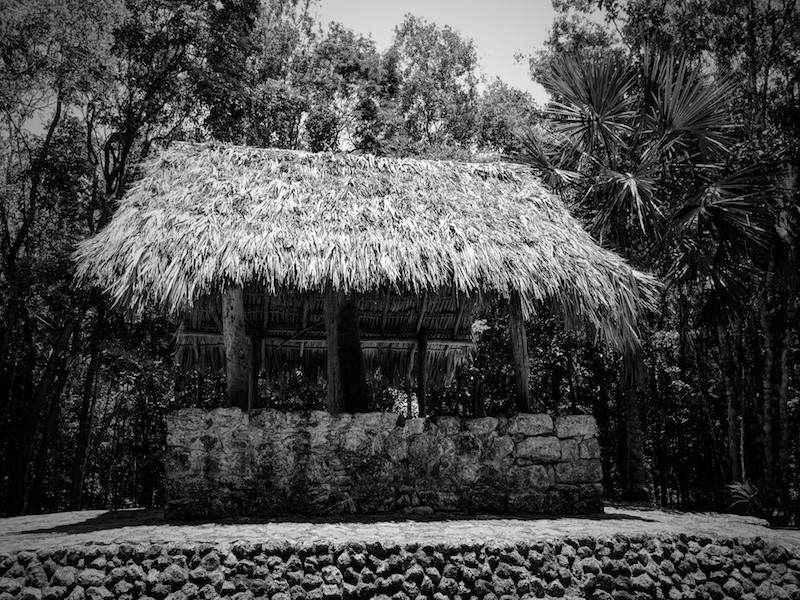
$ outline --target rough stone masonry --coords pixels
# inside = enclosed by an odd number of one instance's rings
[[[195,408],[175,411],[168,416],[166,476],[167,518],[176,519],[253,517],[298,514],[377,513],[399,511],[423,513],[446,511],[492,514],[582,514],[602,511],[602,477],[596,421],[588,415],[555,417],[539,414],[475,418],[442,417],[405,419],[393,413],[331,414],[321,411],[288,412],[266,409],[244,413],[235,407],[206,411]]]

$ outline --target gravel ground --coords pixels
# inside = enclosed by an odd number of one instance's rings
[[[0,552],[49,549],[88,544],[137,543],[213,543],[226,549],[236,541],[259,542],[270,540],[295,542],[328,541],[339,543],[350,542],[391,541],[399,543],[456,542],[482,543],[496,541],[514,542],[570,536],[610,536],[616,534],[682,534],[739,538],[759,538],[788,547],[800,548],[800,529],[772,529],[761,519],[716,513],[690,513],[618,505],[606,507],[603,514],[584,517],[507,517],[438,515],[411,518],[404,515],[378,515],[329,518],[288,519],[260,522],[170,524],[165,522],[161,510],[79,511],[0,519]]]

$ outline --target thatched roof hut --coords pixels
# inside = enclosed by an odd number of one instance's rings
[[[650,276],[631,269],[620,256],[599,247],[565,208],[524,166],[499,163],[464,163],[252,148],[215,144],[177,144],[142,166],[144,174],[126,196],[108,227],[81,244],[76,253],[79,277],[92,281],[107,293],[115,305],[136,317],[149,306],[183,321],[178,354],[184,364],[220,365],[223,360],[224,298],[228,290],[242,289],[246,329],[260,340],[264,366],[278,366],[295,358],[313,368],[325,355],[324,299],[326,290],[358,298],[358,321],[368,362],[384,365],[390,373],[403,372],[425,331],[427,360],[439,384],[448,378],[470,344],[470,305],[486,295],[509,297],[520,319],[528,319],[542,307],[556,307],[569,328],[587,326],[603,341],[620,349],[637,345],[636,322],[658,286]]]

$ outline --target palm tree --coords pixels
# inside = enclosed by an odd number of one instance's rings
[[[662,271],[669,281],[709,280],[707,307],[720,309],[714,313],[723,316],[741,304],[742,282],[751,275],[750,263],[742,258],[764,245],[769,237],[769,195],[774,191],[769,165],[759,164],[732,173],[726,162],[734,141],[735,122],[730,109],[737,90],[730,81],[709,79],[682,56],[647,50],[630,62],[617,53],[589,56],[568,55],[557,58],[543,82],[553,99],[547,110],[551,126],[546,135],[529,130],[520,134],[523,151],[517,158],[540,172],[549,184],[576,202],[579,210],[587,217],[596,236],[639,267]],[[644,363],[638,352],[623,357],[627,454],[623,495],[626,499],[645,499],[648,495],[648,476],[645,467],[639,411],[639,393]],[[729,435],[729,445],[737,438]]]

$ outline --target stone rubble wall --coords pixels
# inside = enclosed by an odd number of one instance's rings
[[[167,518],[178,519],[251,517],[296,514],[374,513],[400,511],[422,514],[439,511],[498,514],[580,514],[602,512],[602,477],[596,421],[590,415],[551,417],[545,414],[520,414],[507,418],[469,418],[443,417],[404,419],[393,413],[331,414],[321,411],[285,412],[268,409],[244,413],[235,407],[215,410],[187,409],[175,411],[168,416],[166,475]]]
[[[0,600],[208,600],[224,597],[233,600],[339,600],[468,600],[531,600],[535,598],[583,598],[599,600],[799,600],[800,549],[770,544],[761,539],[747,540],[693,536],[636,536],[592,537],[588,536],[510,544],[395,544],[389,541],[338,545],[326,543],[292,544],[287,542],[237,543],[227,548],[209,544],[158,544],[89,546],[0,554]]]

